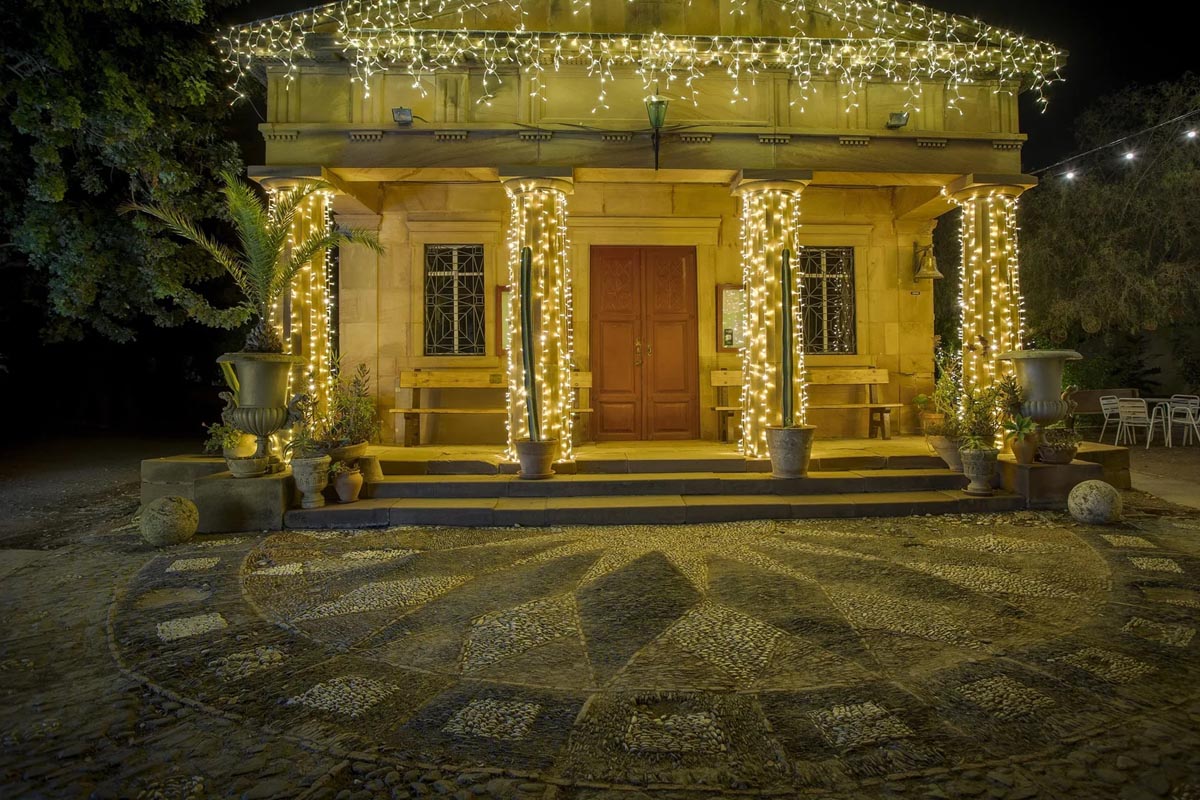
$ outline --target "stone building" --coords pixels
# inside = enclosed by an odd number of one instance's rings
[[[415,370],[506,373],[519,390],[520,361],[513,355],[516,263],[528,245],[542,280],[537,306],[545,394],[583,439],[718,439],[723,403],[753,403],[751,373],[770,386],[778,360],[777,331],[760,314],[779,291],[773,264],[787,248],[802,292],[802,353],[808,370],[872,367],[887,370],[880,400],[901,405],[893,423],[903,432],[917,430],[911,398],[932,388],[934,346],[931,235],[938,216],[964,205],[964,331],[968,371],[982,381],[995,367],[991,354],[1021,346],[1014,203],[1034,179],[1020,174],[1018,95],[1056,80],[1062,52],[974,20],[883,0],[600,0],[412,2],[343,2],[234,28],[226,42],[240,81],[258,79],[266,84],[266,162],[251,173],[269,187],[312,176],[330,181],[336,224],[378,229],[385,255],[344,247],[337,262],[329,315],[344,365],[366,362],[376,381],[380,412],[411,402],[398,378]],[[801,385],[821,437],[865,436],[869,417],[862,409],[819,407],[860,402],[862,386]],[[501,444],[506,438],[504,414],[445,413],[423,418],[421,442]],[[504,406],[505,384],[496,387],[425,390],[422,404],[465,410]],[[298,350],[325,313],[301,293],[283,319]],[[744,370],[746,399],[721,397],[711,378],[716,370]],[[572,396],[571,371],[587,374],[582,398]],[[398,413],[386,436],[404,438],[404,416]]]

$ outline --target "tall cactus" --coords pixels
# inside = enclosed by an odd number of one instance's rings
[[[529,435],[531,441],[541,441],[540,416],[540,405],[538,401],[534,359],[533,337],[532,258],[531,248],[527,246],[522,248],[520,256],[519,291],[520,313],[520,329],[521,341]]]
[[[782,360],[781,375],[782,407],[782,423],[784,427],[791,427],[794,423],[793,391],[794,369],[794,347],[793,282],[791,262],[791,252],[789,248],[782,250],[781,281],[782,310],[781,331]]]

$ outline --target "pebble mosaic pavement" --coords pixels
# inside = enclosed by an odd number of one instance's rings
[[[384,531],[290,532],[200,542],[157,555],[116,592],[109,618],[110,645],[122,669],[165,697],[343,761],[302,795],[307,798],[401,798],[424,795],[599,798],[704,797],[719,793],[833,797],[1168,797],[1200,800],[1200,661],[1195,633],[1200,624],[1200,561],[1195,548],[1176,549],[1155,531],[1200,535],[1196,519],[1103,528],[1076,524],[1061,514],[1022,512],[990,516],[547,529],[400,528]]]

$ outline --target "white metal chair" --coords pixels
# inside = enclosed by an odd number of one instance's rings
[[[1191,437],[1194,433],[1200,443],[1200,396],[1194,395],[1173,395],[1169,404],[1168,430],[1172,440],[1174,433],[1174,426],[1179,425],[1184,425],[1184,435],[1183,442],[1185,446],[1190,443]]]
[[[1103,396],[1099,398],[1100,407],[1104,417],[1104,423],[1099,436],[1099,440],[1102,444],[1107,426],[1111,421],[1115,421],[1119,429],[1119,400],[1114,394],[1110,396]]]
[[[1148,410],[1146,400],[1139,398],[1120,398],[1118,402],[1120,423],[1118,430],[1117,443],[1136,443],[1136,429],[1141,428],[1147,429],[1147,437],[1146,448],[1148,449],[1152,441],[1155,423],[1161,421],[1163,425],[1164,441],[1169,445],[1169,427],[1166,413],[1162,405],[1156,406],[1152,415]]]

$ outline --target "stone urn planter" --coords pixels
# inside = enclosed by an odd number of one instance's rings
[[[234,478],[244,478],[257,477],[267,473],[270,461],[268,457],[247,456],[247,457],[226,458],[227,465]]]
[[[948,468],[955,472],[963,472],[963,464],[960,452],[960,444],[959,440],[939,435],[932,435],[927,437],[930,445],[946,464]]]
[[[298,490],[301,494],[301,507],[306,508],[317,508],[325,505],[324,490],[328,484],[331,459],[327,454],[316,457],[293,457],[291,464],[294,480]]]
[[[970,481],[964,492],[969,495],[976,496],[990,496],[994,494],[993,482],[996,472],[999,449],[960,449],[963,473]]]
[[[257,440],[255,436],[251,434],[242,434],[237,444],[232,447],[226,447],[222,449],[222,455],[226,460],[239,459],[254,456],[257,449]]]
[[[1070,410],[1069,404],[1062,398],[1064,365],[1068,361],[1083,359],[1078,352],[1070,350],[1024,350],[1005,353],[996,357],[1001,360],[1012,360],[1016,377],[1025,397],[1020,410],[1022,415],[1030,418],[1040,426],[1046,426],[1063,418]]]
[[[529,439],[520,439],[515,442],[520,469],[519,474],[520,479],[536,480],[550,478],[554,475],[552,467],[554,459],[558,449],[558,440],[533,441]]]
[[[772,469],[772,478],[801,478],[807,475],[816,427],[808,425],[782,427],[774,426],[767,426],[767,440]]]
[[[1078,451],[1078,444],[1043,444],[1038,445],[1036,450],[1037,460],[1043,463],[1060,465],[1072,463]]]
[[[230,406],[221,416],[238,429],[254,435],[258,441],[254,456],[270,457],[269,437],[287,422],[288,412],[286,395],[289,375],[293,366],[302,362],[302,357],[275,353],[238,352],[224,354],[217,359],[218,363],[231,363],[239,384],[236,405],[230,392],[221,394]]]
[[[336,472],[334,479],[334,488],[337,494],[339,503],[345,504],[357,501],[364,483],[362,472],[356,468]]]

